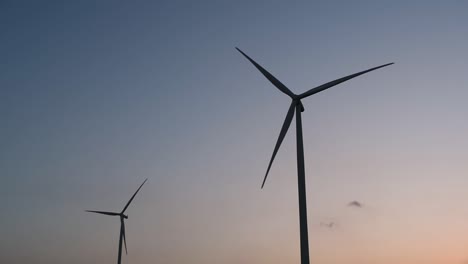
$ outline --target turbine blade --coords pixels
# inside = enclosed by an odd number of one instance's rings
[[[295,109],[295,102],[293,101],[290,106],[288,111],[284,122],[282,127],[277,141],[270,161],[263,181],[262,184],[261,188],[263,188],[274,159],[289,128],[293,118]]]
[[[121,235],[123,238],[126,254],[128,255],[126,240],[125,227],[124,219],[122,217],[121,220]]]
[[[236,49],[254,65],[267,79],[281,91],[289,96],[294,99],[297,96],[291,91],[283,84],[271,74],[260,65],[257,63],[242,51],[238,48],[236,46]]]
[[[389,63],[359,72],[345,77],[340,78],[311,89],[308,91],[299,95],[299,98],[302,99],[332,87],[346,81],[374,70],[388,66],[393,64],[395,63]]]
[[[146,178],[144,181],[134,194],[128,202],[122,211],[121,214],[123,214],[126,210],[136,195],[141,188],[145,183],[147,180]]]
[[[100,211],[86,210],[84,211],[89,212],[101,214],[114,216],[121,215],[118,213],[112,212]]]

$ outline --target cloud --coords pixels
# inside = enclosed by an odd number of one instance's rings
[[[336,226],[335,222],[330,222],[328,223],[322,222],[321,221],[320,226],[323,227],[331,229],[335,227]]]
[[[362,208],[363,206],[363,204],[357,201],[352,201],[348,203],[347,206],[350,207]]]

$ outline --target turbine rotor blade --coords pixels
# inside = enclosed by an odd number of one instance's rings
[[[127,256],[128,254],[126,240],[125,225],[124,220],[125,219],[121,218],[121,235],[123,238],[126,254]]]
[[[292,102],[287,113],[285,120],[283,124],[277,141],[271,158],[261,187],[262,189],[264,185],[271,167],[275,157],[287,132],[289,128],[293,118],[296,105],[295,101],[292,101]]]
[[[350,75],[340,78],[311,89],[310,90],[299,95],[299,98],[302,99],[332,87],[356,77],[375,70],[394,64],[395,63],[390,63],[379,66],[366,70]]]
[[[143,185],[146,183],[147,179],[144,180],[144,181],[133,195],[124,208],[121,213],[122,214],[124,213],[134,198]]]
[[[281,91],[289,96],[293,99],[297,96],[291,91],[283,84],[271,74],[260,65],[238,48],[236,47],[237,50],[255,66],[271,83]]]
[[[101,211],[85,210],[87,212],[102,214],[107,215],[116,216],[120,215],[119,213],[111,212]]]

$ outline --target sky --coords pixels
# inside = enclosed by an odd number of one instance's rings
[[[467,86],[468,52],[468,2],[464,1],[52,1],[19,1],[0,1],[0,193],[2,218],[0,228],[0,262],[12,264],[35,263],[114,263],[117,256],[119,219],[87,213],[83,210],[120,211],[144,179],[149,179],[127,211],[130,218],[126,221],[128,252],[123,263],[226,263],[300,263],[295,140],[295,127],[291,128],[277,156],[264,189],[259,188],[290,101],[234,49],[241,48],[297,94],[331,80],[389,62],[396,64],[370,73],[303,100],[303,124],[311,264],[468,264],[468,191]],[[362,206],[347,206],[357,200]],[[332,229],[320,223],[335,223]]]

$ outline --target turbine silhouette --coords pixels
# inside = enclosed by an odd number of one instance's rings
[[[272,84],[282,92],[290,97],[292,101],[283,124],[265,175],[261,188],[263,188],[269,172],[275,157],[288,130],[296,112],[296,130],[298,185],[300,230],[301,264],[309,264],[309,253],[308,236],[307,217],[306,194],[305,174],[304,155],[303,145],[302,124],[301,114],[304,110],[301,100],[307,97],[325,90],[346,81],[374,70],[388,66],[394,63],[389,63],[350,75],[332,81],[311,89],[308,91],[298,95],[295,94],[282,83],[260,65],[238,48],[235,48],[256,67]]]
[[[121,264],[122,246],[122,240],[123,240],[125,248],[126,254],[128,254],[127,249],[125,230],[125,224],[124,220],[129,218],[128,217],[128,216],[124,214],[124,213],[141,188],[145,183],[147,180],[146,178],[144,181],[130,199],[127,203],[124,208],[120,213],[114,212],[99,211],[89,210],[84,210],[87,212],[95,213],[113,216],[119,216],[120,218],[121,225],[120,230],[119,240],[118,259],[118,264]]]

